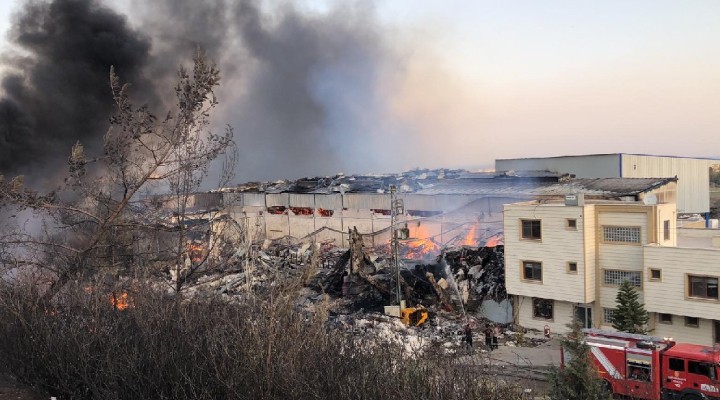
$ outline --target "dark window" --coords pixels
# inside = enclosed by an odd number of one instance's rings
[[[553,319],[553,300],[544,299],[538,298],[533,298],[533,317],[536,318],[546,319],[550,320]]]
[[[577,223],[576,219],[568,219],[567,222],[567,228],[570,229],[577,229]]]
[[[318,208],[317,210],[319,215],[322,217],[332,217],[334,213],[334,210],[328,209]]]
[[[685,317],[685,325],[691,327],[699,327],[699,318],[695,317]]]
[[[522,220],[522,239],[533,239],[537,240],[541,239],[541,220]]]
[[[314,215],[315,210],[313,208],[305,207],[291,207],[291,211],[292,211],[294,215],[301,215],[310,216]]]
[[[267,212],[270,214],[277,215],[281,215],[286,214],[286,207],[282,206],[271,206],[267,208]]]
[[[668,324],[672,324],[672,314],[662,313],[660,314],[659,315],[659,319],[661,323]]]
[[[542,281],[542,264],[538,262],[527,261],[523,261],[523,279],[528,280]]]
[[[673,371],[678,371],[682,372],[685,371],[685,363],[684,359],[674,358],[669,358],[669,369]]]
[[[627,364],[627,370],[628,378],[630,379],[649,382],[651,381],[651,374],[652,372],[650,364],[642,363],[638,362],[628,361]]]
[[[568,272],[572,273],[576,273],[577,271],[577,263],[575,262],[568,262]]]
[[[695,297],[711,299],[718,299],[718,278],[693,276],[688,276],[689,284],[689,297]]]
[[[650,269],[650,279],[653,280],[661,280],[662,275],[660,269]]]
[[[669,220],[665,220],[663,224],[664,230],[664,240],[670,240],[670,222]]]
[[[693,361],[688,360],[688,372],[693,374],[705,376],[709,378],[714,380],[716,378],[714,369],[712,364],[703,362]]]

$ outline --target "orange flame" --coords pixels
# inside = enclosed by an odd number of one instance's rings
[[[130,307],[130,299],[127,292],[123,292],[119,295],[113,293],[110,297],[110,303],[118,310],[124,310]]]
[[[440,252],[441,246],[434,242],[431,238],[431,236],[425,225],[420,224],[414,227],[414,234],[412,235],[415,239],[410,240],[406,244],[406,253],[405,258],[408,259],[418,260],[436,256]]]
[[[188,246],[188,250],[189,256],[192,262],[197,263],[201,263],[203,260],[204,246],[201,244],[189,243]]]
[[[488,239],[485,245],[485,247],[495,247],[498,245],[502,244],[502,235],[497,235]]]
[[[477,246],[477,240],[475,236],[476,228],[477,230],[477,225],[473,225],[468,233],[465,237],[461,244],[461,245],[470,246]]]

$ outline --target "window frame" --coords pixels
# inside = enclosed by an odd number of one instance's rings
[[[603,324],[608,325],[610,325],[614,322],[612,321],[613,315],[617,309],[613,308],[603,307]]]
[[[538,283],[542,284],[543,280],[543,264],[541,261],[529,260],[521,260],[520,264],[520,268],[521,280],[527,282]],[[525,275],[526,270],[526,266],[531,264],[535,264],[539,266],[539,279],[535,279],[534,276],[535,268],[533,268],[533,277],[529,278]]]
[[[547,321],[554,321],[554,299],[547,299],[535,297],[532,297],[532,315],[533,319]],[[539,301],[549,302],[550,312],[550,318],[540,316],[536,313],[537,309],[536,302],[541,302]]]
[[[609,269],[602,269],[602,277],[601,275],[602,282],[602,286],[607,287],[620,287],[620,286],[624,280],[629,280],[639,291],[643,291],[643,272],[641,271],[630,270],[618,269],[613,269],[607,268]],[[607,283],[606,278],[606,274],[609,272],[619,272],[636,273],[640,275],[637,281],[637,284],[630,279],[624,279],[617,283]]]
[[[686,316],[684,318],[686,327],[699,328],[700,324],[700,318],[696,317],[692,317]],[[697,321],[697,323],[693,323],[689,321],[692,319]]]
[[[664,229],[663,236],[664,240],[667,241],[671,240],[670,229],[671,229],[670,224],[670,220],[664,220],[663,223],[663,231]]]
[[[574,261],[569,261],[567,262],[566,263],[566,273],[571,274],[578,274],[578,263]],[[570,267],[573,265],[574,265],[574,270]]]
[[[602,233],[602,243],[607,244],[627,245],[631,245],[642,246],[642,226],[630,226],[608,225],[601,225]],[[606,229],[638,229],[638,241],[614,240],[607,240],[607,234]]]
[[[648,280],[651,281],[662,281],[662,269],[658,268],[648,268],[649,273],[648,274]],[[653,275],[654,272],[658,272],[658,276],[659,275],[656,279]]]
[[[538,241],[542,241],[542,219],[520,219],[520,240]],[[530,223],[530,235],[526,237],[525,234],[525,223]],[[537,232],[538,236],[534,236],[534,230],[532,224],[537,222],[539,232]]]
[[[658,322],[659,324],[672,325],[673,323],[673,315],[668,313],[658,313]],[[664,320],[663,317],[664,316],[668,316],[670,317],[668,321]]]
[[[700,275],[686,274],[685,282],[686,286],[686,298],[691,300],[695,300],[713,302],[720,302],[720,288],[718,287],[720,284],[720,279],[716,276]],[[705,296],[694,293],[693,292],[692,278],[698,278],[706,280],[712,279],[715,280],[715,289],[716,293],[715,297],[711,297],[707,296],[707,281],[705,287]]]
[[[577,219],[573,218],[567,218],[566,220],[565,227],[567,230],[576,231],[578,230],[577,223]]]

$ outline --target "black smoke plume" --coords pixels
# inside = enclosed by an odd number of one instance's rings
[[[40,173],[58,165],[59,159],[66,158],[72,144],[79,140],[90,146],[98,144],[107,128],[112,102],[108,89],[109,66],[114,64],[125,78],[139,86],[145,84],[142,77],[142,68],[146,64],[150,45],[148,39],[130,29],[125,18],[111,10],[90,0],[64,0],[51,2],[34,2],[25,4],[15,19],[9,35],[9,41],[23,51],[23,55],[10,58],[5,65],[13,71],[1,81],[4,97],[0,102],[0,172],[11,173],[21,172]]]
[[[162,108],[169,106],[177,66],[187,63],[198,46],[220,64],[222,76],[220,99],[222,108],[214,121],[233,125],[240,151],[237,180],[244,180],[331,174],[349,168],[360,172],[377,168],[371,149],[378,144],[377,120],[382,112],[382,100],[376,90],[379,77],[385,69],[394,69],[398,61],[376,21],[372,7],[364,3],[345,4],[327,12],[310,12],[288,2],[273,6],[254,0],[199,1],[185,0],[131,1],[127,18],[95,0],[46,0],[27,3],[16,16],[8,39],[25,55],[5,57],[5,64],[15,71],[3,80],[4,99],[0,100],[0,172],[30,172],[64,159],[77,139],[90,146],[100,144],[112,107],[108,84],[108,70],[113,64],[123,80],[132,83],[136,98]]]

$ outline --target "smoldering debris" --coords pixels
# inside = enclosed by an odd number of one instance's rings
[[[463,326],[469,322],[478,333],[490,322],[477,313],[480,306],[485,299],[505,300],[503,246],[471,248],[465,247],[447,249],[434,261],[427,263],[418,262],[403,264],[401,270],[401,293],[408,307],[421,307],[429,313],[430,319],[424,324],[417,327],[404,325],[400,319],[383,313],[383,307],[396,303],[395,269],[391,259],[372,248],[363,248],[359,245],[351,248],[338,248],[329,243],[292,243],[281,241],[268,242],[240,249],[236,254],[199,278],[188,290],[189,294],[219,293],[231,300],[240,302],[275,291],[294,290],[296,298],[293,304],[302,313],[316,313],[320,309],[328,310],[328,328],[346,330],[355,335],[376,335],[404,344],[408,353],[437,352],[444,354],[453,354],[463,349],[462,336]],[[509,346],[522,345],[535,346],[545,341],[524,339],[524,335],[516,334],[522,329],[511,324],[495,323],[501,343]]]

